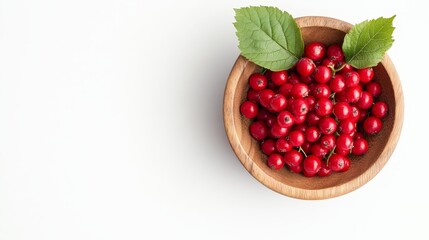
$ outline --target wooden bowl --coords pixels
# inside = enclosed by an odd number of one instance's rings
[[[374,79],[382,85],[382,94],[379,99],[388,103],[389,107],[388,117],[383,122],[383,128],[379,135],[368,137],[369,149],[365,155],[358,157],[351,157],[351,165],[349,171],[342,173],[334,173],[330,176],[323,178],[319,177],[307,178],[300,174],[293,173],[284,168],[278,171],[270,169],[266,164],[267,156],[263,154],[257,141],[252,138],[249,132],[250,121],[242,117],[239,110],[240,105],[246,98],[249,76],[261,68],[240,55],[233,67],[227,81],[224,96],[224,125],[231,147],[242,164],[256,179],[269,188],[279,193],[292,197],[302,199],[324,199],[339,196],[355,190],[369,181],[383,168],[396,147],[402,127],[404,110],[403,95],[399,77],[390,58],[386,55],[383,61],[374,68],[375,75]],[[319,41],[327,45],[337,43],[341,44],[346,33],[351,29],[352,25],[340,20],[324,17],[303,17],[296,20],[301,30],[305,44],[314,41]]]

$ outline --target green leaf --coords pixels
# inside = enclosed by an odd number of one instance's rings
[[[382,60],[386,52],[392,45],[393,41],[392,34],[395,28],[392,25],[395,15],[390,18],[380,18],[368,21],[367,20],[356,25],[345,36],[342,48],[346,58],[346,62],[356,68],[363,68],[375,66]]]
[[[239,48],[242,55],[251,61],[263,67],[273,71],[286,70],[292,68],[302,55],[304,48],[304,44],[300,30],[295,21],[291,15],[274,7],[269,7],[262,6],[258,7],[248,7],[235,9],[235,17],[236,21],[234,25],[237,31],[236,33],[239,40]]]

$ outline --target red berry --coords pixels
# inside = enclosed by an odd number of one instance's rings
[[[282,85],[286,83],[288,79],[288,74],[286,70],[283,70],[281,71],[272,72],[271,75],[271,79],[274,84],[278,86]]]
[[[285,83],[287,84],[283,84],[279,89],[278,92],[286,97],[286,98],[290,96],[291,92],[291,88],[292,89],[294,85],[290,83]]]
[[[301,76],[300,78],[300,82],[306,84],[310,84],[315,82],[313,77],[311,76],[313,75],[308,75],[310,76]]]
[[[361,97],[362,91],[361,87],[358,85],[356,86],[350,87],[345,90],[345,94],[347,101],[351,103],[355,103],[358,102]]]
[[[270,114],[268,110],[265,108],[260,108],[258,112],[257,119],[258,120],[262,121],[266,121],[268,118]]]
[[[261,144],[261,148],[262,152],[266,154],[266,155],[270,155],[274,153],[276,153],[276,149],[275,142],[273,139],[267,139]]]
[[[266,120],[265,121],[267,125],[267,126],[271,128],[274,124],[275,123],[277,122],[277,119],[275,115],[273,114],[269,114]]]
[[[383,118],[387,116],[388,111],[388,107],[387,103],[380,101],[381,102],[376,102],[372,107],[371,111],[372,115],[379,118]]]
[[[365,69],[360,69],[359,68],[358,73],[360,77],[360,79],[363,83],[367,83],[369,82],[373,79],[374,75],[374,72],[372,68],[363,68]]]
[[[289,141],[284,138],[279,138],[276,142],[276,150],[281,153],[289,152],[292,148],[292,146]]]
[[[279,154],[271,154],[268,158],[267,162],[269,167],[273,169],[277,170],[281,169],[284,165],[284,161],[283,157]]]
[[[300,124],[304,123],[306,119],[306,115],[297,115],[299,116],[295,116],[295,124]]]
[[[351,118],[347,118],[349,119],[345,119],[339,122],[337,129],[340,134],[346,134],[350,135],[354,133],[356,130],[356,122]]]
[[[357,103],[357,107],[361,109],[365,109],[365,110],[371,107],[373,103],[373,98],[371,94],[365,91],[362,91],[361,97]]]
[[[330,134],[328,135],[323,135],[320,140],[320,143],[322,147],[328,150],[329,150],[333,149],[336,143],[336,137],[334,135]]]
[[[321,133],[318,127],[316,127],[312,126],[314,127],[309,127],[305,132],[305,137],[307,141],[312,143],[317,141],[320,138],[321,134]]]
[[[322,64],[321,65],[328,67],[335,67],[336,64],[335,63],[337,62],[329,58],[325,58],[322,60]]]
[[[326,49],[325,45],[319,42],[313,42],[306,45],[304,51],[305,56],[309,58],[314,61],[316,61],[320,60],[324,57]]]
[[[249,118],[255,118],[258,114],[258,106],[254,103],[250,101],[246,101],[242,103],[240,107],[240,111],[244,117]]]
[[[297,147],[301,146],[304,142],[305,140],[305,136],[303,132],[298,130],[295,130],[290,132],[288,137],[290,142],[292,146]]]
[[[313,110],[316,103],[316,98],[312,96],[309,96],[304,99],[307,101],[309,107],[309,111],[312,111]]]
[[[328,85],[324,83],[320,83],[320,84],[315,85],[311,92],[312,92],[313,96],[318,99],[323,98],[329,98],[331,91]],[[309,97],[311,97],[310,95]]]
[[[329,168],[336,172],[340,172],[345,170],[347,163],[345,163],[347,158],[344,156],[337,154],[333,154],[328,160],[328,164]]]
[[[315,106],[315,112],[320,116],[327,116],[331,114],[333,109],[333,105],[332,101],[327,98],[322,98],[318,100]]]
[[[270,103],[271,99],[275,94],[275,92],[273,90],[269,89],[265,89],[261,91],[259,95],[259,100],[260,104],[266,108],[268,108],[270,107]]]
[[[341,134],[341,135],[337,137],[336,142],[336,148],[340,150],[345,150],[350,151],[351,147],[352,149],[353,142],[353,138],[347,134]]]
[[[367,118],[366,118],[363,125],[364,131],[368,134],[372,134],[370,135],[376,134],[380,132],[382,128],[382,122],[379,118],[371,116]]]
[[[292,112],[295,116],[299,116],[307,114],[309,110],[308,102],[301,98],[297,99],[295,99],[292,104],[291,108]]]
[[[298,73],[302,76],[308,76],[312,74],[315,69],[315,65],[313,61],[311,59],[307,58],[304,57],[299,60],[298,61],[296,65],[296,69]]]
[[[262,90],[266,88],[268,82],[266,77],[263,75],[259,73],[254,73],[250,76],[249,80],[249,84],[252,89],[257,90]]]
[[[307,122],[309,126],[317,126],[320,120],[320,116],[318,115],[314,112],[310,112],[307,114],[306,121]]]
[[[329,83],[329,86],[333,92],[340,92],[345,90],[346,88],[345,80],[343,76],[339,74],[338,74],[334,76]]]
[[[259,95],[260,91],[257,91],[253,89],[249,89],[247,93],[247,99],[250,101],[257,103],[259,102]]]
[[[326,118],[321,118],[319,122],[319,127],[322,133],[325,134],[332,134],[336,131],[337,127],[337,123],[336,122],[333,118],[329,117],[324,117]]]
[[[307,126],[305,123],[301,123],[299,124],[295,124],[292,129],[293,130],[298,130],[304,132],[306,132],[308,127]]]
[[[307,85],[302,83],[298,83],[294,85],[291,90],[291,94],[293,98],[303,98],[309,95],[309,89]]]
[[[379,96],[380,96],[380,95],[382,91],[381,85],[379,83],[375,82],[371,82],[369,83],[365,86],[365,90],[368,92],[375,98]]]
[[[354,140],[360,139],[364,138],[364,135],[360,132],[356,132],[355,137],[354,135]]]
[[[270,102],[270,106],[273,111],[278,112],[279,112],[285,109],[287,105],[287,101],[285,97],[283,95],[279,94],[275,94],[271,99]]]
[[[336,148],[334,152],[335,153],[342,156],[346,156],[349,155],[350,151],[351,150],[348,150]]]
[[[331,79],[332,75],[332,70],[329,68],[325,66],[321,65],[316,68],[314,72],[314,77],[317,82],[321,83],[325,83],[329,81]]]
[[[285,128],[280,126],[276,121],[272,126],[270,130],[271,136],[273,136],[275,138],[279,138],[287,136],[287,135],[289,132],[289,128]]]
[[[337,119],[342,120],[351,117],[352,113],[352,109],[350,105],[348,103],[344,102],[339,102],[335,104],[333,108],[333,113]]]
[[[363,138],[358,138],[360,139],[355,139],[353,144],[352,153],[352,154],[357,155],[361,155],[365,154],[368,150],[368,142]]]
[[[315,156],[311,155],[309,156],[303,160],[303,170],[306,176],[310,177],[316,175],[319,170],[321,169],[322,165],[320,158],[319,158]]]
[[[312,143],[311,143],[307,141],[306,141],[301,145],[301,149],[306,153],[310,152],[311,151]]]
[[[351,114],[350,118],[355,122],[358,122],[360,117],[361,111],[355,106],[351,106]]]
[[[344,75],[346,87],[351,87],[356,86],[358,85],[360,81],[360,77],[358,73],[354,71],[350,71],[350,72],[345,73],[345,75]]]
[[[294,149],[293,149],[288,152],[284,154],[284,162],[289,166],[295,166],[300,165],[303,159],[303,157],[301,153]]]
[[[329,58],[337,62],[340,61],[342,61],[344,57],[344,54],[340,45],[335,44],[330,46],[329,46],[327,50],[327,54],[328,58]]]
[[[311,148],[311,154],[316,156],[319,157],[323,158],[328,154],[329,150],[323,147],[320,143],[317,142],[313,144]]]
[[[260,141],[266,138],[268,135],[269,130],[267,126],[264,122],[260,121],[254,121],[250,126],[250,132],[253,138]]]
[[[353,70],[353,67],[349,64],[345,63],[342,61],[341,61],[336,64],[336,69],[338,69],[342,67],[342,68],[339,72],[340,74],[344,74]]]
[[[322,164],[321,168],[318,172],[317,175],[321,177],[324,177],[328,176],[332,174],[332,169],[330,169],[323,161]]]
[[[303,170],[303,166],[304,165],[300,164],[295,166],[289,166],[288,164],[288,168],[293,172],[297,173],[301,173]]]
[[[295,122],[294,117],[289,111],[283,111],[279,113],[277,117],[277,123],[282,127],[291,127],[294,123]]]

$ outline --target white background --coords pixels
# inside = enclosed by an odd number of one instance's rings
[[[428,239],[429,208],[428,185],[427,97],[428,81],[427,72],[428,40],[427,11],[423,1],[321,1],[212,1],[86,0],[66,1],[44,0],[0,0],[0,240],[39,239],[270,239]],[[389,162],[375,178],[360,189],[338,198],[320,201],[297,200],[275,193],[259,183],[242,167],[230,148],[224,132],[222,118],[222,100],[225,81],[238,54],[233,8],[259,4],[276,6],[296,16],[317,15],[334,17],[355,23],[371,18],[396,14],[394,36],[396,40],[389,53],[400,75],[405,95],[405,121],[400,142]]]

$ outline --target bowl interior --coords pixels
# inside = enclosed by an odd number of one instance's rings
[[[374,80],[380,83],[382,87],[382,94],[377,100],[388,102],[389,108],[389,113],[387,118],[383,122],[383,129],[378,135],[366,137],[369,143],[369,150],[365,155],[357,157],[351,156],[351,167],[347,172],[341,173],[335,173],[328,177],[323,178],[317,177],[309,178],[305,177],[300,174],[293,173],[284,168],[278,171],[271,170],[266,163],[268,157],[261,152],[258,142],[251,137],[248,130],[251,121],[242,117],[239,112],[239,107],[242,102],[246,100],[246,95],[248,88],[248,79],[251,74],[260,70],[259,66],[247,61],[238,80],[235,92],[235,97],[233,101],[233,113],[234,123],[232,128],[238,138],[238,146],[234,146],[230,139],[231,144],[238,157],[246,159],[240,159],[246,169],[260,181],[274,190],[284,194],[283,187],[288,186],[287,192],[294,197],[305,198],[305,196],[293,194],[294,189],[315,190],[326,189],[341,186],[357,178],[363,173],[372,169],[371,167],[379,158],[385,148],[392,131],[394,123],[396,109],[394,88],[387,70],[385,66],[381,63],[374,68],[375,75]],[[304,19],[297,19],[300,26],[305,44],[314,41],[318,41],[328,45],[336,43],[341,44],[345,34],[352,25],[342,22],[340,27],[320,26],[308,26]],[[247,153],[245,156],[239,156],[235,148],[240,148]],[[329,197],[341,194],[333,193]],[[262,171],[254,171],[255,167]],[[261,177],[269,179],[261,181]],[[367,183],[368,179],[359,184]]]

